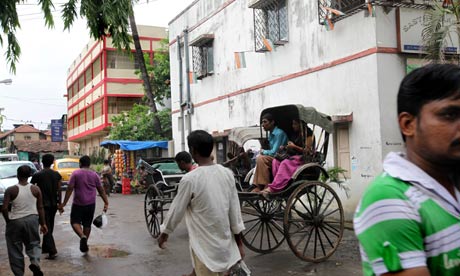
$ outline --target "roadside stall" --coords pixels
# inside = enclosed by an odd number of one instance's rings
[[[112,169],[114,170],[116,178],[121,180],[123,194],[131,194],[131,185],[135,182],[135,178],[137,171],[137,164],[140,159],[147,159],[167,156],[168,146],[168,141],[139,141],[117,140],[108,140],[101,142],[100,146],[109,149],[112,162]]]

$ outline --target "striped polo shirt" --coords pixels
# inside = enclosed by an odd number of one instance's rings
[[[355,232],[359,240],[364,275],[379,275],[389,272],[394,272],[406,269],[425,266],[429,269],[431,275],[460,275],[460,192],[455,188],[456,199],[439,183],[414,164],[409,161],[401,153],[390,153],[385,159],[383,166],[384,172],[371,183],[365,192],[357,208],[354,219]]]

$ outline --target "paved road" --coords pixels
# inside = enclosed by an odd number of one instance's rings
[[[56,218],[55,236],[59,253],[58,258],[52,261],[43,259],[41,265],[45,275],[53,276],[64,275],[76,276],[85,275],[139,275],[174,276],[191,271],[191,264],[188,247],[188,238],[184,223],[171,235],[166,250],[159,249],[156,242],[148,233],[144,222],[143,205],[143,195],[125,195],[115,194],[110,197],[109,224],[105,229],[94,229],[89,240],[90,252],[84,256],[79,250],[79,241],[69,225],[69,205],[63,215]],[[255,276],[262,275],[326,275],[330,276],[347,275],[362,275],[360,264],[358,247],[356,239],[351,231],[345,231],[345,235],[337,252],[328,260],[320,264],[306,263],[296,258],[285,243],[273,253],[262,255],[247,251],[246,261]],[[0,275],[5,276],[13,275],[9,268],[5,242],[4,238],[5,224],[2,218],[0,224]],[[98,197],[97,210],[102,210],[102,202]],[[26,276],[31,275],[30,271],[26,271]]]

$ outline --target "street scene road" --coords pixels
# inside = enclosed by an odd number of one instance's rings
[[[147,230],[144,217],[143,208],[144,195],[131,195],[111,194],[108,213],[109,223],[106,228],[101,229],[93,228],[89,241],[90,251],[86,256],[79,251],[79,240],[73,232],[69,223],[70,205],[66,207],[65,212],[60,216],[56,216],[55,236],[58,252],[58,258],[54,260],[41,259],[41,266],[45,275],[69,275],[73,276],[86,275],[135,275],[174,276],[189,273],[192,269],[188,246],[188,237],[184,221],[170,237],[165,250],[160,249],[155,239],[151,237]],[[296,258],[289,248],[286,243],[272,253],[263,255],[246,250],[246,256],[245,260],[254,275],[362,275],[357,241],[352,231],[346,230],[342,241],[338,249],[332,257],[326,261],[318,264],[304,262]],[[5,276],[13,275],[9,267],[4,236],[5,232],[5,222],[0,220],[0,275]],[[102,211],[102,202],[98,196],[96,214]],[[26,269],[26,276],[33,274]],[[28,265],[28,260],[26,256],[26,268]]]

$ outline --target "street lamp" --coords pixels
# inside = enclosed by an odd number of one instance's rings
[[[0,83],[2,83],[8,85],[12,84],[12,79],[3,79],[5,80],[1,80]]]

